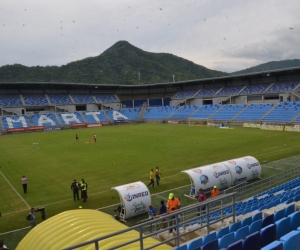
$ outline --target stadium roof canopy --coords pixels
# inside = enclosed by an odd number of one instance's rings
[[[111,91],[115,91],[121,89],[144,89],[173,87],[192,86],[196,86],[200,84],[204,84],[207,85],[217,83],[227,83],[239,81],[248,81],[249,83],[257,81],[259,79],[268,78],[277,79],[281,77],[288,77],[292,75],[297,75],[299,79],[300,71],[300,67],[293,67],[295,68],[290,68],[275,70],[253,73],[227,76],[211,78],[189,80],[185,81],[164,83],[133,85],[104,84],[71,83],[57,82],[0,82],[0,88],[4,89],[19,88],[50,89],[48,88],[57,89],[90,89],[95,89]]]

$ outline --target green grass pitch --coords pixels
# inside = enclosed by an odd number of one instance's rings
[[[107,126],[99,128],[79,129],[57,131],[16,134],[0,137],[0,211],[2,215],[0,219],[0,233],[25,227],[29,225],[25,219],[30,207],[45,207],[48,218],[63,211],[78,208],[79,204],[86,208],[96,209],[119,203],[118,193],[110,188],[139,180],[149,184],[149,173],[151,168],[159,167],[164,177],[159,187],[150,188],[150,193],[154,194],[189,184],[189,179],[187,175],[181,174],[182,170],[248,155],[256,157],[262,165],[264,160],[272,161],[300,154],[300,133],[277,131],[267,131],[256,129],[237,127],[230,129],[220,129],[215,127],[161,124],[146,124],[134,125],[128,124],[116,126]],[[72,193],[70,186],[74,178],[78,180],[84,178],[88,184],[88,193],[89,197],[86,203],[79,201],[73,201]],[[262,179],[284,170],[275,170],[271,168],[263,168]],[[28,178],[28,194],[23,194],[21,180],[23,174]],[[95,132],[97,136],[97,142],[93,143],[92,136]],[[79,139],[79,143],[74,139],[77,132]]]

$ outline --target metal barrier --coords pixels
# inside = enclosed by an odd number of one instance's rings
[[[265,179],[248,184],[245,182],[239,184],[235,186],[233,186],[221,192],[224,194],[235,192],[237,193],[236,197],[236,201],[240,201],[254,196],[262,193],[273,188],[281,185],[288,182],[300,177],[300,167],[296,167],[275,175]]]
[[[123,230],[85,242],[63,249],[66,250],[76,249],[87,245],[94,244],[96,250],[101,249],[101,240],[112,238],[112,243],[114,236],[122,234],[134,230],[139,232],[139,237],[131,240],[122,244],[116,245],[109,249],[117,249],[131,244],[137,242],[139,242],[141,250],[146,249],[150,249],[175,241],[175,246],[180,246],[180,238],[190,233],[200,229],[206,228],[208,234],[210,230],[210,225],[224,220],[224,219],[232,217],[234,223],[235,221],[235,211],[234,207],[235,203],[235,197],[236,193],[231,193],[229,194],[222,194],[218,196],[199,203],[182,208],[162,216],[157,216],[157,218]],[[176,231],[175,237],[172,233],[171,237],[163,241],[158,241],[158,243],[146,248],[144,246],[144,240],[151,237],[156,238],[160,233],[165,233],[172,230]],[[163,220],[169,223],[166,227],[161,227],[156,225],[161,225]],[[224,210],[227,208],[231,208],[233,212],[225,214]],[[196,225],[194,224],[200,225],[190,230],[186,230],[189,226]],[[206,204],[206,210],[201,212],[198,211]],[[220,212],[217,216],[211,217],[214,212]],[[213,206],[210,204],[218,204],[217,206]]]
[[[115,236],[121,234],[134,230],[139,232],[139,237],[131,240],[120,245],[117,245],[110,249],[116,249],[136,242],[140,242],[140,249],[151,249],[175,240],[175,246],[180,246],[180,238],[190,233],[207,227],[207,234],[210,230],[210,225],[224,220],[224,219],[232,217],[232,222],[235,223],[235,216],[236,216],[234,207],[236,202],[252,197],[300,177],[300,167],[296,167],[263,180],[248,184],[245,182],[229,188],[225,190],[217,197],[207,199],[206,201],[185,207],[174,212],[142,223],[138,225],[101,237],[66,248],[62,250],[67,250],[76,249],[83,246],[94,244],[96,250],[100,250],[101,241]],[[160,234],[173,229],[176,230],[176,235],[147,248],[144,248],[144,240],[150,237],[156,238]],[[199,214],[199,209],[204,205],[206,205],[206,211]],[[190,225],[199,224],[196,228],[190,230],[186,230]],[[162,227],[162,219],[170,224],[166,227]],[[224,210],[227,208],[232,208],[232,212],[225,214]],[[211,215],[216,212],[220,213],[216,216],[212,217]],[[176,223],[170,225],[171,221]]]

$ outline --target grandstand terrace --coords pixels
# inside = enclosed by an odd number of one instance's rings
[[[291,124],[299,122],[300,111],[299,107],[300,97],[300,68],[291,70],[287,69],[262,73],[251,74],[175,83],[132,86],[110,85],[95,85],[44,83],[2,83],[0,91],[0,108],[2,119],[2,132],[9,128],[32,126],[64,126],[79,123],[91,124],[105,122],[113,123],[120,122],[166,122],[171,119],[186,123],[192,120],[210,120],[231,123],[237,125],[246,122],[255,122],[281,124]]]
[[[33,127],[42,127],[46,130],[52,128],[72,128],[72,125],[85,124],[85,125],[108,124],[131,122],[165,122],[176,120],[185,123],[195,120],[204,121],[218,121],[240,125],[247,122],[294,125],[300,123],[300,69],[293,69],[237,76],[222,77],[214,79],[198,80],[185,82],[147,85],[143,86],[111,86],[72,84],[34,83],[30,84],[16,83],[1,84],[0,93],[1,116],[0,125],[0,133],[7,133],[13,130],[17,132]],[[259,248],[266,247],[270,244],[283,244],[287,250],[295,239],[300,240],[299,226],[300,212],[296,210],[300,207],[299,178],[299,170],[297,167],[283,176],[276,176],[271,180],[254,183],[255,187],[247,184],[247,188],[238,186],[233,189],[226,190],[215,200],[206,201],[207,208],[206,213],[198,215],[199,204],[195,204],[165,217],[168,220],[172,220],[171,216],[175,216],[177,233],[167,233],[168,229],[156,227],[161,224],[161,218],[146,222],[134,228],[143,231],[155,224],[155,229],[146,233],[158,241],[152,244],[167,244],[175,249],[210,249],[232,249],[231,245],[250,245],[249,249],[253,249],[253,242],[259,242]],[[245,189],[248,193],[245,199]]]

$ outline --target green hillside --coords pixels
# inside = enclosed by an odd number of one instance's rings
[[[34,81],[43,82],[85,83],[106,84],[115,84],[134,85],[138,84],[138,78],[137,73],[141,72],[141,84],[173,82],[172,75],[175,75],[176,81],[180,81],[209,78],[228,75],[227,73],[211,70],[187,60],[168,53],[153,53],[144,51],[136,47],[125,41],[119,41],[111,47],[98,56],[88,58],[67,64],[60,67],[54,66],[40,67],[42,66],[28,67],[19,64],[11,65],[7,65],[0,68],[1,81],[10,82],[30,82]]]
[[[248,68],[244,70],[233,72],[231,73],[232,75],[245,74],[260,72],[275,70],[283,69],[287,68],[300,67],[300,59],[294,59],[292,60],[273,61],[266,63],[262,64],[252,67]]]

